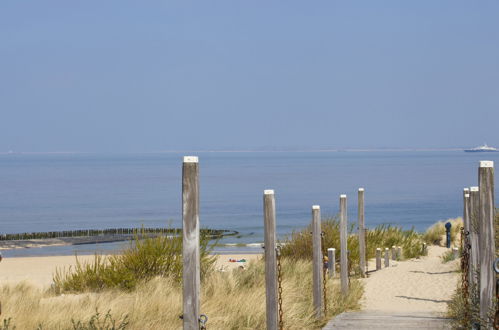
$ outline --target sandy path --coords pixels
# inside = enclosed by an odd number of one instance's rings
[[[445,312],[448,302],[456,287],[459,277],[457,270],[459,261],[457,260],[443,264],[440,257],[447,249],[442,247],[431,246],[427,257],[398,262],[390,260],[390,267],[370,274],[369,278],[363,280],[365,284],[365,291],[362,303],[364,310],[373,310],[387,312]],[[369,262],[369,265],[375,265],[374,260]]]
[[[0,263],[0,285],[11,284],[16,284],[23,281],[26,281],[37,286],[44,287],[50,286],[54,274],[57,268],[67,268],[76,265],[75,256],[47,256],[45,257],[30,257],[4,258]],[[219,255],[216,264],[216,269],[226,271],[246,264],[250,261],[262,256],[259,254],[228,254],[226,255]],[[92,254],[85,256],[78,256],[79,261],[91,261],[94,257]],[[229,258],[237,260],[245,259],[247,263],[239,262],[229,262]]]

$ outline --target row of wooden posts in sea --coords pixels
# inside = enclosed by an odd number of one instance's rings
[[[495,260],[494,221],[494,175],[493,162],[481,160],[479,170],[479,187],[473,187],[464,193],[464,232],[469,233],[471,250],[476,256],[470,258],[470,269],[475,271],[470,277],[471,281],[475,281],[479,288],[480,310],[482,314],[494,309],[495,275],[492,267]],[[191,330],[198,329],[205,329],[207,316],[200,313],[200,264],[199,241],[199,166],[198,157],[186,156],[183,161],[182,174],[182,183],[183,251],[183,328]],[[269,330],[282,329],[282,291],[280,287],[280,251],[276,237],[276,218],[275,195],[273,190],[265,190],[263,196],[265,267],[266,299],[266,325]],[[313,205],[312,209],[313,289],[313,299],[314,309],[318,318],[322,317],[325,305],[324,275],[324,257],[321,242],[321,218],[319,205]],[[349,288],[349,275],[347,237],[347,195],[340,195],[340,281],[342,294],[347,296]],[[364,188],[359,188],[358,193],[358,227],[360,260],[359,265],[361,276],[366,276],[366,253],[364,203]],[[328,248],[329,261],[327,266],[329,270],[329,276],[335,276],[335,248]],[[391,254],[393,261],[401,257],[401,247],[392,247]],[[376,249],[376,270],[381,269],[381,248]],[[384,259],[385,267],[389,267],[389,249],[385,248]],[[422,248],[427,249],[425,242]],[[473,244],[478,245],[473,249]]]
[[[83,229],[64,231],[36,232],[15,233],[9,234],[0,234],[0,241],[26,240],[39,239],[65,238],[76,237],[87,237],[111,235],[131,235],[131,236],[147,234],[170,235],[179,235],[182,233],[182,229],[172,228],[159,228],[141,227],[139,228],[118,228],[96,229]],[[227,236],[234,236],[240,234],[236,231],[230,230],[208,229],[201,229],[201,234],[216,238]]]
[[[497,286],[495,269],[496,264],[495,227],[494,180],[494,163],[490,161],[480,161],[478,173],[478,185],[463,189],[463,233],[461,248],[462,262],[462,272],[463,293],[468,307],[479,305],[480,319],[473,319],[474,325],[477,329],[480,322],[485,323],[488,330],[493,328],[490,314],[496,314],[496,321],[498,321],[497,316],[498,308],[495,304]],[[474,314],[468,313],[473,318]]]

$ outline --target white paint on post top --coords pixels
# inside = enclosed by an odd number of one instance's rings
[[[492,161],[480,161],[480,167],[483,168],[493,168],[494,166],[494,162]]]
[[[185,163],[198,163],[198,157],[196,156],[184,156],[183,161]]]
[[[469,198],[470,196],[470,194],[465,194],[464,196],[465,198]]]
[[[463,191],[465,192],[469,192],[469,188],[464,188]]]
[[[272,195],[274,194],[274,190],[270,189],[266,190],[264,190],[264,194],[267,195]]]
[[[347,195],[346,194],[342,194],[341,196],[340,194],[340,198],[347,198]]]
[[[381,251],[381,248],[376,248],[377,252],[378,250]]]
[[[320,210],[320,205],[313,205],[312,208],[314,210]]]
[[[359,188],[358,191],[363,192],[364,190],[364,188]]]
[[[479,187],[475,186],[474,187],[470,187],[470,190],[471,192],[475,192],[479,191]]]
[[[329,248],[326,250],[331,251],[335,251],[335,248]]]

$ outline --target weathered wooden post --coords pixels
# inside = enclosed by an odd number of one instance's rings
[[[397,256],[396,247],[394,246],[392,246],[391,254],[392,256],[392,260],[395,260],[393,261],[397,260]]]
[[[494,165],[493,161],[480,161],[479,172],[479,237],[480,277],[479,281],[480,285],[480,315],[482,319],[486,319],[489,311],[494,308],[494,302],[496,291],[496,276],[493,267],[495,259],[495,223],[494,188]],[[488,328],[492,329],[491,323]]]
[[[341,288],[342,293],[345,297],[348,293],[349,285],[348,277],[349,275],[348,273],[347,236],[347,196],[342,194],[340,197],[340,250],[340,266]]]
[[[389,267],[389,248],[385,248],[384,257],[384,264],[385,268]]]
[[[274,190],[264,190],[264,234],[265,256],[265,270],[266,292],[266,318],[267,330],[278,330],[278,299],[277,276],[276,239],[276,235],[275,230],[276,226],[275,203]]]
[[[402,258],[402,249],[399,245],[397,248],[397,260],[401,260]]]
[[[312,208],[312,241],[313,249],[313,299],[314,309],[316,314],[316,318],[319,319],[322,317],[322,296],[323,264],[323,260],[321,242],[321,223],[320,206],[315,204]]]
[[[453,256],[453,260],[458,259],[459,257],[459,249],[457,247],[453,247],[452,250]]]
[[[380,270],[381,268],[381,248],[376,248],[376,270]]]
[[[365,257],[365,218],[364,195],[364,188],[358,188],[358,226],[359,244],[359,248],[360,262],[359,260],[360,273],[362,277],[365,277],[366,262]]]
[[[463,191],[463,223],[465,238],[467,235],[465,234],[469,233],[470,229],[469,214],[469,188],[464,188]]]
[[[183,330],[199,330],[200,306],[199,302],[200,288],[200,263],[199,240],[199,174],[198,157],[192,156],[187,156],[183,158],[182,179],[182,194],[183,236],[183,316]]]
[[[470,229],[471,227],[470,236],[471,250],[469,262],[470,262],[469,267],[470,267],[471,277],[469,277],[470,284],[472,285],[472,288],[476,288],[477,292],[479,292],[477,273],[478,273],[480,263],[479,248],[479,234],[478,230],[479,222],[478,218],[479,208],[479,187],[470,187],[470,203],[469,207],[470,211]]]
[[[335,264],[336,264],[335,257],[335,248],[328,248],[328,260],[329,258],[328,264],[329,278],[333,277],[336,275],[336,271]]]

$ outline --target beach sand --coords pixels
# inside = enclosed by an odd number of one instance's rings
[[[387,312],[446,312],[447,304],[455,290],[460,277],[457,271],[459,264],[459,259],[443,264],[440,256],[449,249],[437,246],[430,246],[426,257],[399,262],[390,260],[390,267],[371,273],[369,277],[363,280],[365,284],[365,291],[362,302],[364,310],[373,310]],[[375,265],[374,260],[370,260],[369,266]]]
[[[25,281],[40,287],[47,287],[51,285],[53,276],[57,268],[67,268],[76,265],[76,261],[75,256],[42,256],[38,257],[28,257],[4,258],[0,263],[0,282],[2,285],[9,284],[16,284]],[[222,255],[217,255],[217,260],[215,268],[220,271],[227,271],[247,264],[251,261],[261,257],[261,254],[226,254]],[[93,260],[93,255],[78,256],[79,262],[88,262]],[[229,262],[229,259],[241,260],[245,258],[246,262]]]

